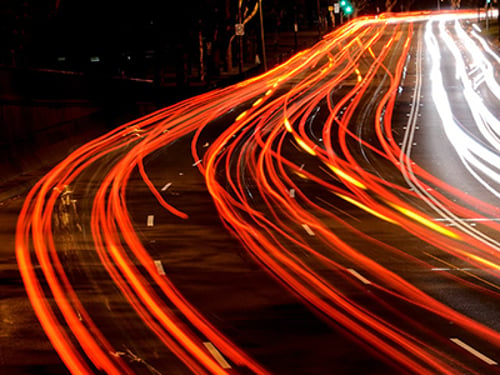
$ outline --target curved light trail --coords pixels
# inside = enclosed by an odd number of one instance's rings
[[[60,233],[53,227],[57,205],[65,186],[82,186],[82,174],[95,172],[99,186],[88,187],[89,231],[97,257],[115,286],[153,335],[193,373],[236,373],[241,366],[260,375],[272,372],[220,330],[182,294],[166,272],[159,272],[131,217],[127,200],[131,176],[137,174],[164,210],[181,224],[191,219],[189,210],[174,205],[148,172],[148,162],[177,142],[189,142],[194,165],[202,176],[222,222],[263,268],[326,320],[398,370],[421,374],[477,373],[461,340],[447,337],[445,329],[430,329],[419,319],[420,313],[442,322],[452,322],[461,333],[500,352],[500,333],[495,326],[477,320],[436,298],[373,253],[400,260],[417,271],[428,272],[439,257],[422,252],[417,254],[365,230],[362,218],[367,216],[383,231],[414,239],[446,257],[447,261],[481,271],[482,277],[470,272],[466,278],[455,272],[434,274],[483,295],[500,306],[499,206],[466,194],[419,165],[412,153],[423,86],[430,88],[442,128],[468,172],[494,196],[499,196],[499,91],[494,71],[500,68],[498,57],[466,22],[477,15],[465,12],[440,15],[417,13],[359,18],[325,37],[321,42],[267,73],[233,86],[200,95],[126,124],[78,149],[40,180],[27,197],[17,225],[17,259],[30,301],[50,341],[71,373],[131,373],[135,372],[87,311],[69,277],[58,248]],[[460,84],[469,113],[464,120],[455,115],[455,104],[448,94],[450,74],[442,68],[443,53],[455,59],[455,81]],[[402,144],[396,141],[396,109],[402,96],[412,88],[414,92]],[[209,340],[233,366],[223,366],[206,347]],[[365,300],[350,296],[345,284],[364,292]],[[497,366],[496,359],[484,355],[482,366]],[[398,306],[411,306],[417,313],[406,315]]]

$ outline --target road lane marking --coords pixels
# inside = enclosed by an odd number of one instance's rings
[[[193,166],[191,167],[194,167],[201,163],[203,161],[200,159],[191,165]]]
[[[345,215],[358,222],[361,222],[361,220],[353,215],[350,214],[344,210],[340,209],[336,206],[329,202],[321,198],[316,196],[316,200],[317,199],[323,203],[328,206],[333,210],[337,211]]]
[[[291,198],[295,198],[295,191],[294,189],[290,189],[289,191],[289,195]]]
[[[371,283],[371,281],[370,281],[357,272],[356,270],[350,268],[348,269],[347,269],[350,273],[364,284],[366,285],[370,285]]]
[[[154,263],[158,272],[159,275],[166,275],[166,274],[163,267],[161,260],[155,260]]]
[[[230,369],[231,367],[229,364],[222,355],[215,347],[211,342],[205,342],[203,343],[207,349],[208,350],[223,369]]]
[[[467,351],[472,354],[486,363],[490,365],[498,365],[498,363],[493,360],[475,349],[457,338],[450,338],[450,340],[454,343]]]
[[[150,227],[154,226],[154,215],[148,215],[147,220],[147,226]]]
[[[455,218],[436,218],[433,220],[441,222],[455,221],[458,222],[489,222],[491,221],[496,222],[500,221],[500,219],[498,218],[459,218],[461,219]]]
[[[467,268],[441,268],[437,267],[439,268],[433,268],[430,270],[435,271],[472,271],[475,269]]]
[[[302,226],[305,230],[310,236],[315,236],[315,234],[312,230],[308,225],[304,223],[303,225],[302,223]]]
[[[467,268],[460,268],[442,259],[427,252],[423,252],[424,254],[449,267],[451,269],[449,270],[454,270],[462,272],[471,277],[476,279],[489,286],[495,289],[496,289],[500,290],[499,286],[484,279],[470,272],[469,273]],[[442,270],[446,270],[443,268],[439,269]],[[434,267],[432,270],[436,270]]]
[[[172,182],[169,182],[163,186],[161,190],[162,191],[166,191],[172,184]]]

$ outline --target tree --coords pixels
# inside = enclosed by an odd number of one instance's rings
[[[387,12],[391,12],[395,10],[399,10],[395,7],[399,4],[399,9],[403,11],[409,11],[413,8],[411,7],[417,2],[414,0],[386,0],[385,3],[385,9]]]
[[[365,13],[365,12],[369,11],[372,1],[368,0],[355,0],[357,1],[352,1],[352,2],[354,9],[354,14],[355,18],[359,14]]]
[[[394,8],[398,1],[399,0],[386,0],[385,5],[387,13],[388,12],[392,12],[393,8]]]
[[[238,17],[235,17],[238,23],[245,25],[252,19],[254,18],[257,13],[259,4],[257,1],[248,1],[238,0]],[[236,29],[234,33],[230,38],[227,48],[226,55],[228,71],[231,71],[232,67],[232,43],[236,36]],[[240,56],[240,70],[241,68],[242,56]],[[242,52],[240,47],[240,49],[240,55]]]
[[[406,11],[410,11],[412,7],[415,2],[415,0],[407,0],[403,1],[403,9]],[[461,0],[456,0],[459,1]]]

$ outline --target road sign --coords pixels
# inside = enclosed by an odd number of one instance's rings
[[[339,3],[335,3],[334,6],[334,13],[338,14],[339,12],[340,14],[340,5]]]
[[[244,24],[235,24],[235,32],[236,36],[241,36],[245,35],[244,26]]]

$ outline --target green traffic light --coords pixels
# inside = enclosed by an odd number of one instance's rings
[[[340,0],[340,6],[342,7],[346,6],[347,3],[346,0],[342,0],[341,2]]]
[[[352,14],[353,10],[352,6],[347,6],[345,9],[344,13],[348,15]]]

